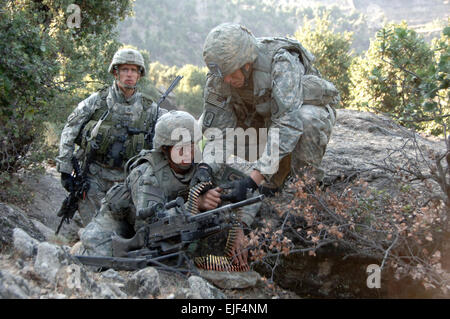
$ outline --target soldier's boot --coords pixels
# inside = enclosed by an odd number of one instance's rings
[[[284,184],[291,172],[291,159],[292,155],[290,153],[280,161],[278,171],[271,178],[268,182],[263,182],[259,189],[260,193],[266,196],[274,196],[276,192],[281,192]]]

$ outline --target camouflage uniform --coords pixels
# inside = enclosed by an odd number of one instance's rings
[[[136,212],[151,206],[156,203],[164,203],[181,196],[187,199],[187,194],[189,190],[189,183],[194,171],[193,167],[187,174],[182,175],[174,173],[169,166],[169,163],[164,154],[156,151],[147,151],[139,156],[131,166],[131,170],[124,183],[117,184],[109,190],[104,199],[99,213],[87,226],[80,237],[87,254],[108,256],[112,255],[111,244],[111,236],[115,233],[124,237],[129,237],[148,220],[136,220]]]
[[[89,145],[88,141],[93,131],[97,130],[95,141],[99,148],[94,154],[93,160],[89,166],[87,176],[90,187],[85,200],[79,200],[79,210],[83,224],[87,225],[101,205],[101,200],[109,189],[116,183],[124,180],[123,168],[126,160],[135,155],[143,148],[148,148],[144,132],[150,131],[153,121],[157,118],[156,109],[156,104],[136,90],[132,97],[126,98],[118,87],[115,81],[111,87],[95,93],[81,102],[69,116],[61,135],[59,155],[56,159],[58,172],[71,174],[73,169],[71,159],[74,153],[76,144],[81,145],[76,157],[84,161],[85,154],[89,152]],[[138,134],[130,134],[129,128],[144,131]],[[165,114],[166,110],[160,108],[159,115]],[[134,51],[126,48],[125,52]],[[110,72],[115,61],[110,65]]]
[[[213,138],[208,136],[208,128],[218,128],[223,136],[227,128],[243,128],[268,129],[267,142],[263,140],[258,142],[264,146],[259,149],[258,158],[251,167],[261,172],[267,182],[279,187],[290,172],[297,174],[302,167],[314,167],[317,171],[317,179],[323,179],[323,172],[320,166],[336,120],[336,114],[333,107],[339,103],[339,95],[333,84],[320,78],[320,74],[312,65],[314,56],[294,40],[279,37],[271,38],[255,38],[246,28],[239,25],[226,23],[218,26],[210,32],[205,42],[203,53],[205,62],[211,71],[208,75],[204,93],[204,109],[200,120],[207,139],[203,160],[212,166],[215,172],[221,167],[215,163],[215,152],[223,147],[215,130]],[[242,67],[247,63],[252,63],[252,73],[247,75],[245,85],[241,88],[235,88],[223,81],[223,77]],[[267,151],[271,144],[279,149],[279,160],[274,159]],[[279,129],[279,143],[275,140],[274,129]],[[272,169],[272,165],[278,165],[279,169],[275,174]],[[248,153],[250,147],[256,147],[247,143],[245,147]],[[219,145],[213,141],[219,140]]]
[[[178,127],[183,126],[180,121],[169,117],[173,114],[188,114],[180,111],[172,111],[160,118],[157,124],[154,141],[154,151],[142,151],[138,156],[127,163],[126,170],[127,177],[124,183],[117,184],[109,190],[102,202],[100,212],[82,232],[80,237],[83,244],[82,254],[89,255],[99,255],[108,256],[112,255],[111,236],[115,233],[124,237],[129,237],[142,226],[150,222],[153,216],[142,219],[136,217],[142,211],[158,203],[165,203],[181,196],[186,202],[190,187],[190,182],[195,170],[195,164],[189,170],[182,174],[178,174],[173,171],[165,154],[161,150],[161,145],[176,145],[167,138],[167,134],[161,138],[160,131],[171,132]],[[195,123],[196,130],[201,131],[194,118],[189,115]],[[198,143],[200,135],[193,140]]]

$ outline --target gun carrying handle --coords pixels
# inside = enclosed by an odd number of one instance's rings
[[[170,201],[169,202],[165,204],[164,209],[168,210],[169,209],[176,207],[182,207],[184,205],[184,201],[182,197],[178,197],[174,200]]]
[[[151,216],[156,214],[160,212],[164,209],[164,207],[162,203],[156,203],[149,207],[143,209],[139,209],[137,212],[136,217],[140,219],[144,219]]]

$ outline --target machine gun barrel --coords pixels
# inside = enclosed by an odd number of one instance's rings
[[[200,220],[208,216],[213,215],[219,213],[225,213],[230,212],[234,209],[253,204],[263,200],[265,196],[261,194],[261,195],[256,196],[239,202],[235,203],[228,204],[209,211],[191,216],[188,218],[188,222],[192,222],[195,221]]]

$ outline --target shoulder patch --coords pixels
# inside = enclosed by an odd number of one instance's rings
[[[206,111],[205,114],[203,121],[203,125],[206,127],[211,127],[212,123],[214,119],[215,115],[212,111]]]

